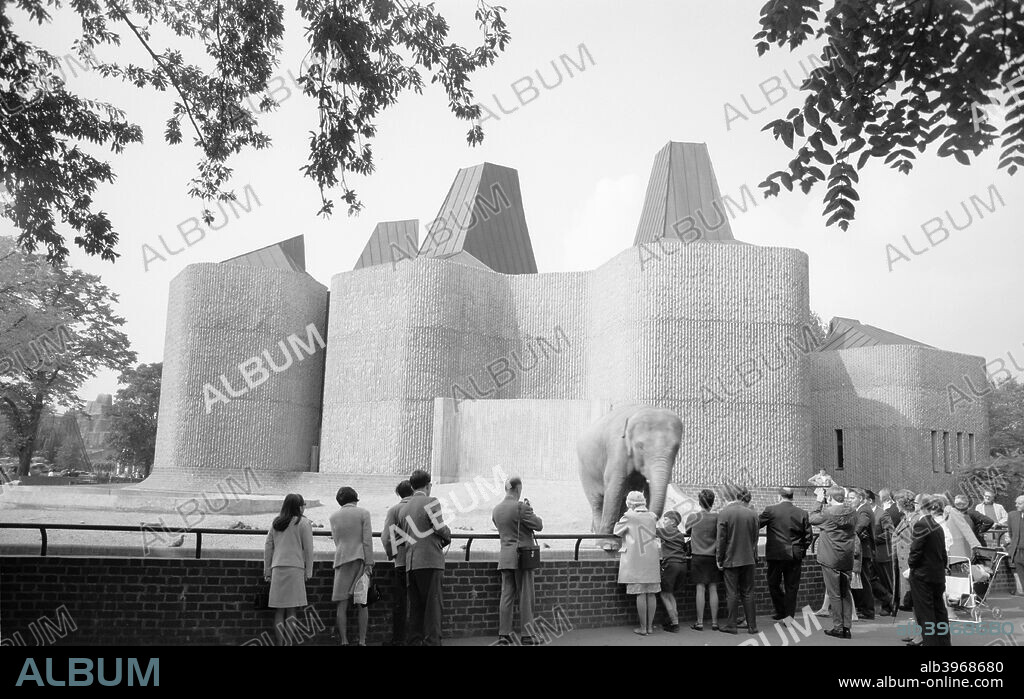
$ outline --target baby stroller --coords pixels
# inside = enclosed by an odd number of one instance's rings
[[[974,623],[980,623],[983,612],[992,610],[985,600],[993,582],[1007,554],[1004,550],[986,547],[974,547],[971,559],[952,555],[949,559],[949,570],[946,577],[946,598],[950,620]]]

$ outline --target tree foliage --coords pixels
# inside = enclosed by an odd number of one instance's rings
[[[759,56],[776,46],[794,49],[810,39],[824,40],[822,60],[830,64],[813,70],[802,85],[804,104],[764,127],[796,153],[786,169],[771,173],[760,185],[770,197],[798,185],[806,195],[817,182],[825,182],[823,216],[845,231],[855,216],[859,172],[874,159],[908,175],[918,155],[933,146],[940,157],[952,157],[964,165],[997,142],[997,129],[980,114],[1005,98],[1008,108],[1001,134],[1000,168],[1013,175],[1024,162],[1024,5],[1018,0],[830,0],[770,0],[761,8],[760,31],[753,35]]]
[[[103,368],[123,371],[136,357],[121,329],[125,321],[110,308],[118,299],[97,277],[61,264],[47,264],[40,256],[21,252],[12,238],[4,237],[0,239],[0,417],[6,418],[18,452],[20,473],[25,476],[35,448],[35,439],[43,409],[49,405],[78,408],[81,403],[77,393],[82,384]]]
[[[119,383],[123,386],[118,391],[114,400],[114,416],[107,439],[107,444],[117,452],[117,464],[134,469],[138,468],[147,476],[154,460],[161,381],[162,363],[141,364],[134,368],[125,370],[119,377]]]
[[[809,326],[815,340],[815,346],[819,346],[823,344],[828,335],[829,329],[829,324],[824,322],[819,314],[811,309],[809,316]]]
[[[998,456],[1024,455],[1024,383],[1012,377],[993,386],[987,398],[990,432],[990,455]]]
[[[100,75],[144,88],[174,92],[175,101],[163,135],[168,144],[180,144],[188,133],[201,156],[188,193],[205,201],[233,199],[231,158],[246,148],[263,149],[272,142],[259,128],[259,116],[278,107],[267,87],[278,67],[284,28],[284,6],[273,0],[75,0],[18,0],[18,6],[40,25],[51,21],[51,7],[77,13],[83,30],[73,44],[78,56]],[[454,116],[471,122],[481,116],[468,83],[473,71],[492,64],[510,39],[500,8],[476,0],[475,18],[483,35],[479,46],[469,49],[448,41],[449,24],[431,5],[394,0],[301,0],[297,3],[309,49],[297,82],[315,104],[320,122],[309,138],[309,160],[301,171],[319,187],[322,215],[331,215],[335,203],[329,192],[338,186],[351,214],[361,208],[357,193],[345,182],[346,171],[368,176],[374,170],[371,144],[378,116],[406,90],[423,91],[425,75],[444,89]],[[0,129],[0,177],[11,199],[2,211],[20,230],[19,242],[27,252],[43,246],[49,259],[63,261],[69,251],[58,227],[58,219],[76,232],[75,243],[91,254],[114,260],[118,236],[106,214],[95,210],[93,195],[98,184],[115,180],[112,166],[83,152],[78,144],[87,141],[119,151],[143,140],[141,129],[116,107],[71,94],[59,73],[56,56],[19,38],[7,14],[0,15],[0,103],[5,113]],[[153,63],[144,66],[112,60],[123,40],[140,43]],[[478,123],[469,128],[467,142],[477,145],[484,136]],[[201,45],[205,55],[187,58],[184,46]],[[158,45],[158,36],[173,36],[179,47]],[[203,216],[209,224],[214,215],[206,208]]]

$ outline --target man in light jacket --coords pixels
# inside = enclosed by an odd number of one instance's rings
[[[519,569],[519,549],[536,546],[534,533],[542,530],[543,522],[534,512],[528,500],[520,501],[522,493],[522,480],[518,477],[512,477],[505,484],[505,497],[492,511],[492,520],[498,531],[501,541],[498,563],[502,584],[499,611],[499,641],[508,644],[512,643],[512,626],[515,601],[519,598],[521,639],[522,645],[535,645],[533,637],[534,569],[523,570]]]
[[[442,597],[441,590],[445,559],[444,547],[451,543],[451,532],[443,521],[440,501],[430,495],[431,479],[429,472],[417,470],[410,475],[409,481],[415,492],[399,512],[400,526],[404,534],[403,539],[406,551],[406,566],[408,586],[409,628],[408,644],[412,646],[424,645],[441,646]]]
[[[995,502],[995,496],[994,492],[990,490],[983,491],[983,501],[976,506],[976,511],[993,520],[996,526],[1001,527],[1007,526],[1008,516],[1007,512],[1003,506]]]

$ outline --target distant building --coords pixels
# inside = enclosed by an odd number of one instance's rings
[[[113,460],[117,457],[116,450],[112,450],[107,444],[107,438],[113,422],[113,403],[111,394],[99,394],[95,400],[88,401],[84,410],[75,412],[75,416],[84,445],[90,461],[93,465]]]
[[[88,469],[107,461],[113,461],[116,457],[116,452],[107,446],[106,441],[113,417],[112,397],[108,394],[99,394],[95,400],[88,401],[83,411],[70,410],[63,413],[57,413],[47,408],[40,417],[35,439],[33,463],[45,462],[51,465],[72,465],[78,468]],[[4,463],[11,468],[17,467],[17,459],[12,457]],[[6,424],[0,425],[0,433],[9,433],[10,427]]]

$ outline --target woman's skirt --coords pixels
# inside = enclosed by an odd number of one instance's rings
[[[690,570],[690,582],[693,584],[717,584],[722,582],[722,575],[717,566],[716,557],[707,555],[700,555],[694,554],[691,559]]]
[[[626,583],[626,594],[633,595],[653,593],[659,593],[661,590],[661,583]]]
[[[332,601],[337,602],[350,599],[359,575],[363,571],[364,563],[362,560],[355,560],[340,565],[334,568],[334,582],[332,596]]]
[[[274,608],[285,608],[306,607],[307,601],[305,583],[305,569],[301,567],[287,566],[272,567],[268,607]]]

